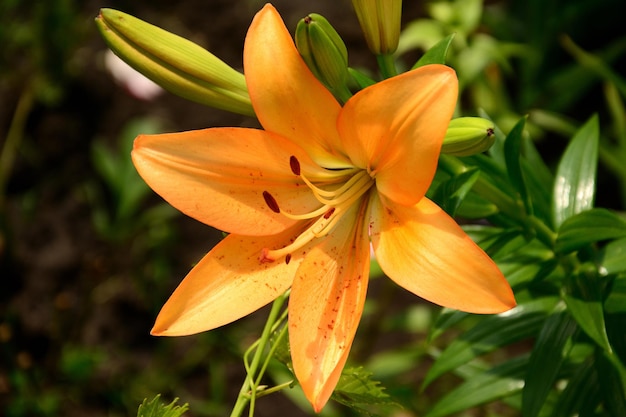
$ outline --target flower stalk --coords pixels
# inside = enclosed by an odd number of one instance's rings
[[[249,348],[244,358],[245,365],[247,374],[232,411],[229,417],[240,417],[248,404],[249,402],[251,415],[253,414],[256,395],[262,377],[275,349],[275,345],[272,349],[265,362],[261,365],[263,354],[269,343],[272,334],[285,318],[285,314],[279,316],[282,308],[290,293],[286,292],[272,303],[272,307],[259,340]],[[248,364],[247,359],[247,355],[253,348],[255,351],[252,361]],[[281,337],[284,336],[285,331],[281,331]],[[257,372],[260,365],[261,369]]]

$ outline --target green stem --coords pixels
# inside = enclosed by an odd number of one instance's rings
[[[344,104],[352,97],[352,93],[347,86],[348,85],[342,84],[338,89],[334,90],[336,98],[343,104]]]
[[[236,402],[230,415],[232,417],[240,417],[248,404],[255,394],[254,390],[255,382],[255,375],[259,366],[264,350],[268,343],[281,309],[284,303],[288,298],[290,292],[287,292],[280,296],[273,302],[271,310],[263,330],[261,337],[257,343],[255,354],[249,366],[246,366],[247,374],[241,388]],[[250,412],[253,412],[252,407]]]
[[[280,342],[287,333],[287,326],[283,326],[271,347],[258,373],[256,380],[251,388],[250,409],[250,416],[252,416],[255,405],[255,400],[261,395],[257,395],[261,381],[268,366]],[[270,334],[274,333],[274,332],[279,325],[283,323],[287,316],[287,311],[285,311],[272,327]],[[269,389],[263,391],[266,396]]]
[[[395,64],[394,59],[392,54],[382,54],[376,56],[377,62],[382,75],[384,79],[390,78],[397,75],[397,70]]]
[[[536,238],[549,248],[553,250],[556,239],[556,233],[541,220],[534,216],[527,216],[527,226],[534,230],[536,234]]]
[[[294,382],[294,380],[289,381],[267,389],[262,391],[258,393],[257,398],[268,395],[286,388],[290,387]]]

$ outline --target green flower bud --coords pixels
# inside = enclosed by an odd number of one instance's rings
[[[494,124],[489,120],[477,117],[461,117],[451,121],[445,136],[441,152],[447,154],[458,156],[467,156],[483,152],[490,148],[495,141]]]
[[[340,36],[325,18],[318,14],[310,14],[299,21],[295,33],[295,42],[298,50],[303,59],[316,77],[341,101],[345,102],[352,95],[347,86],[347,81],[349,77],[348,68],[348,55],[346,46]]]
[[[111,9],[102,9],[95,21],[104,39],[111,50],[129,65],[167,90],[184,98],[209,106],[245,115],[254,115],[243,74],[234,69],[197,44],[122,12]]]
[[[376,55],[388,55],[393,53],[397,48],[399,39],[401,20],[402,0],[352,0],[352,3],[365,36],[369,49]]]

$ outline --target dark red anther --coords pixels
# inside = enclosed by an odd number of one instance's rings
[[[291,259],[291,254],[287,254],[285,257],[285,263],[288,264],[289,264],[289,263]]]
[[[334,213],[335,209],[336,208],[332,207],[323,215],[324,219],[329,219],[332,215]]]
[[[298,160],[295,156],[291,156],[290,159],[290,165],[291,169],[294,174],[299,176],[301,172],[300,165]]]
[[[278,204],[274,198],[269,192],[265,191],[263,191],[263,197],[267,205],[272,211],[276,213],[280,213],[280,209],[278,205]]]

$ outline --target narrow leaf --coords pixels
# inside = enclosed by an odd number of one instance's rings
[[[626,271],[626,237],[609,243],[605,246],[599,256],[600,272],[608,274],[616,273]]]
[[[576,371],[559,397],[553,409],[551,417],[569,417],[573,415],[588,415],[580,411],[587,408],[589,403],[600,402],[592,400],[599,397],[599,391],[598,378],[593,365],[595,363],[591,357],[578,366]]]
[[[606,330],[602,300],[598,286],[597,277],[591,279],[583,274],[572,278],[574,279],[569,284],[568,292],[563,297],[568,307],[569,312],[586,334],[603,349],[608,352],[612,351]]]
[[[524,384],[523,376],[526,370],[528,363],[528,356],[523,356],[508,361],[485,372],[473,376],[439,400],[427,413],[425,417],[441,417],[445,416],[502,398],[510,396],[521,391]]]
[[[599,140],[599,123],[598,118],[595,114],[575,134],[567,148],[559,164],[555,180],[554,191],[553,210],[554,223],[557,228],[567,219],[578,213],[592,208],[594,203]]]
[[[561,311],[548,317],[534,345],[527,368],[525,383],[522,395],[522,417],[537,417],[549,393],[552,389],[564,359],[563,350],[567,342],[577,329],[576,322],[565,312]]]
[[[626,237],[626,221],[611,211],[604,209],[596,208],[573,215],[564,221],[559,229],[555,247],[556,251],[562,253],[568,253],[579,249],[588,244],[604,240],[620,238]]]
[[[526,118],[521,118],[506,137],[504,145],[505,159],[507,171],[510,180],[519,194],[526,208],[527,213],[532,213],[532,209],[527,188],[522,170],[521,163],[522,158],[521,149]]]
[[[554,182],[554,178],[535,146],[532,140],[528,139],[522,141],[522,152],[524,157],[521,161],[521,168],[533,207],[533,212],[537,217],[541,219],[550,227],[552,223],[551,209],[552,189],[552,185]]]
[[[597,373],[600,377],[599,379],[600,391],[607,414],[613,416],[626,416],[626,399],[625,390],[626,390],[620,377],[619,370],[613,365],[612,361],[607,358],[605,353],[596,351],[596,359],[595,364]]]
[[[455,34],[450,34],[445,38],[440,41],[424,53],[412,68],[412,70],[425,65],[432,64],[445,64],[447,53],[451,44]]]
[[[481,173],[475,168],[473,168],[449,179],[449,180],[442,182],[437,189],[434,198],[445,212],[454,218],[457,210],[478,178]]]
[[[449,345],[436,360],[425,377],[422,388],[424,388],[441,375],[479,356],[511,343],[531,336],[538,332],[542,325],[548,312],[552,311],[558,299],[551,297],[546,297],[522,304],[506,313],[487,317]]]
[[[609,294],[604,303],[604,309],[607,314],[626,314],[626,277],[619,277],[614,280]]]

